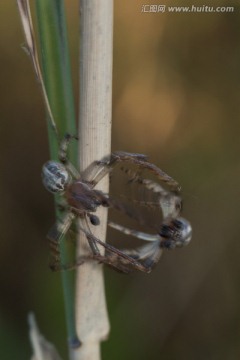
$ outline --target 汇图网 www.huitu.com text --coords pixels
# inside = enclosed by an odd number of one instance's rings
[[[174,6],[158,5],[154,4],[150,5],[148,4],[144,4],[146,5],[142,5],[141,10],[142,13],[162,13],[166,12],[179,13],[201,13],[199,12],[206,13],[217,13],[234,12],[234,7],[232,6],[209,6],[205,5],[199,6],[194,5],[188,6]]]

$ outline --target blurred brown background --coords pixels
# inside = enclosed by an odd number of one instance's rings
[[[197,1],[165,1],[165,5],[188,5],[235,6],[234,13],[141,13],[142,4],[156,4],[150,1],[115,0],[114,47],[113,120],[112,149],[147,153],[154,162],[182,184],[184,203],[184,214],[193,224],[193,239],[189,247],[175,252],[165,252],[156,270],[151,275],[137,274],[128,277],[106,270],[106,285],[112,331],[108,342],[103,345],[103,359],[182,359],[240,359],[240,217],[239,213],[240,195],[240,141],[240,6],[221,0],[204,3]],[[0,67],[1,71],[0,94],[1,129],[0,134],[0,203],[1,244],[0,259],[0,359],[28,359],[30,355],[26,317],[30,309],[35,312],[41,330],[47,339],[55,344],[65,360],[67,356],[65,340],[66,336],[60,275],[48,271],[48,249],[46,234],[54,219],[52,198],[42,187],[40,174],[42,164],[48,159],[47,136],[43,101],[29,60],[20,47],[23,37],[15,2],[0,1]],[[73,79],[77,104],[78,84],[78,1],[67,1],[70,40],[73,68]]]

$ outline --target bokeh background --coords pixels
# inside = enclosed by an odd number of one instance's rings
[[[184,6],[188,5],[235,6],[234,13],[141,13],[142,4],[156,4],[150,1],[115,0],[114,37],[113,127],[112,148],[148,154],[154,163],[178,180],[183,188],[184,214],[191,222],[193,227],[193,241],[186,249],[165,253],[155,271],[149,275],[137,274],[128,277],[106,270],[106,289],[112,330],[109,339],[103,346],[103,359],[185,359],[240,359],[240,164],[239,160],[240,146],[240,8],[236,2],[222,1],[162,1],[157,4]],[[65,322],[60,275],[49,272],[46,233],[54,221],[53,199],[42,187],[40,174],[42,165],[48,158],[47,136],[43,101],[29,60],[22,50],[23,36],[15,2],[3,0],[0,4],[0,106],[1,120],[0,143],[0,223],[1,227],[0,256],[0,359],[29,359],[31,352],[28,338],[27,315],[30,310],[35,312],[41,332],[56,345],[63,358],[67,358]],[[78,91],[78,0],[66,1],[73,70],[73,80],[77,105]]]

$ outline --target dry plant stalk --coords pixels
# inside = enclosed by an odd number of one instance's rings
[[[24,48],[30,56],[32,61],[37,78],[41,86],[42,91],[47,112],[53,129],[57,136],[58,132],[54,119],[49,102],[41,70],[39,63],[37,50],[36,46],[35,37],[32,21],[30,9],[29,2],[28,0],[17,0],[17,3],[24,32],[26,41],[26,44],[24,44]]]
[[[79,148],[80,170],[85,169],[90,163],[107,155],[111,152],[111,123],[112,101],[112,59],[113,13],[113,0],[80,0],[81,25],[80,48],[80,108],[79,131]],[[88,360],[100,360],[100,342],[108,337],[109,329],[109,323],[106,306],[103,273],[102,266],[95,263],[87,263],[78,268],[77,274],[76,304],[77,330],[82,346],[76,350],[75,359]],[[102,240],[106,239],[107,210],[102,208],[97,212],[102,224],[92,229],[94,235]],[[109,183],[105,177],[100,183],[99,189],[108,193]],[[83,255],[84,236],[80,235],[78,255]]]

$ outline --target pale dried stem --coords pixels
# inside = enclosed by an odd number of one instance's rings
[[[113,0],[80,0],[81,25],[80,54],[80,111],[79,134],[79,146],[80,170],[84,169],[92,162],[105,156],[111,152],[111,121],[112,99],[112,45],[113,23]],[[100,342],[108,337],[109,323],[106,305],[103,272],[102,266],[96,263],[87,263],[78,268],[76,295],[76,313],[77,331],[82,344],[80,348],[75,350],[72,358],[84,360],[100,360]],[[107,209],[100,209],[98,215],[101,221],[100,225],[92,229],[94,235],[102,240],[106,238]],[[96,187],[108,193],[109,183],[107,177]],[[80,236],[78,255],[83,255],[83,248],[84,236]]]
[[[17,0],[17,3],[23,28],[26,41],[25,48],[29,54],[31,58],[34,67],[35,73],[40,84],[46,108],[50,121],[52,127],[58,139],[58,132],[57,128],[52,112],[50,105],[41,70],[39,62],[36,44],[36,38],[34,32],[31,13],[29,4],[29,0]]]

